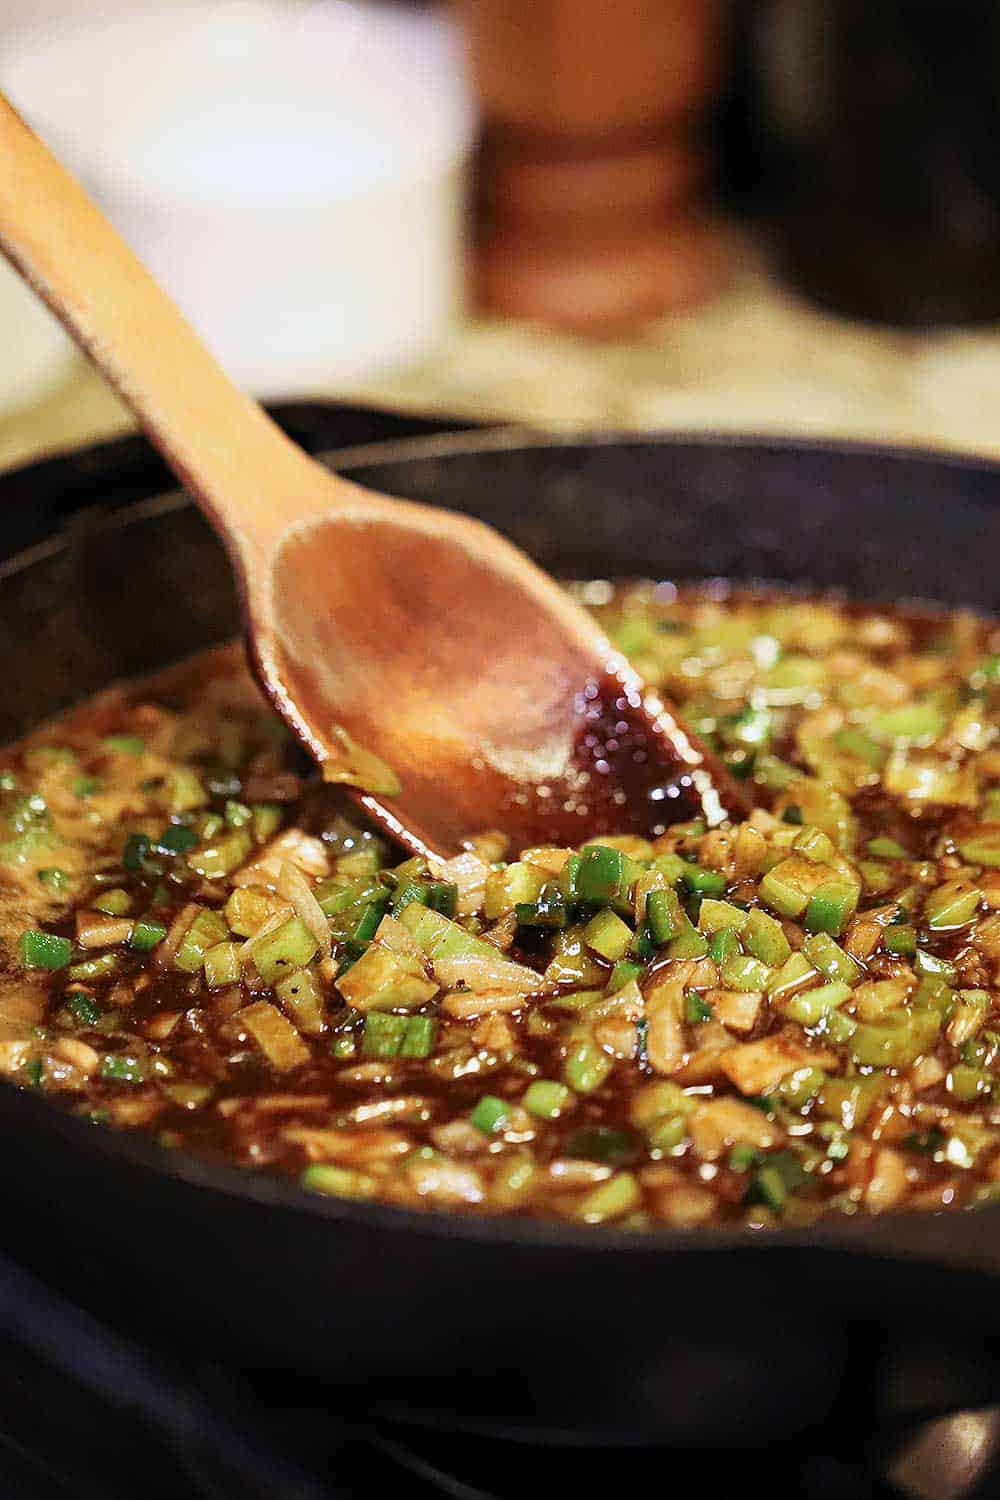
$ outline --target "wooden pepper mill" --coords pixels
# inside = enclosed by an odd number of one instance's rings
[[[619,333],[701,299],[715,288],[723,260],[716,230],[699,210],[697,195],[707,176],[706,152],[698,133],[719,74],[723,0],[457,0],[466,31],[472,76],[484,116],[475,279],[479,305],[498,314],[534,319],[573,332]]]

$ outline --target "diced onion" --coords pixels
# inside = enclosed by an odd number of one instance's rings
[[[489,873],[489,866],[474,851],[467,851],[444,862],[441,868],[441,875],[444,880],[455,884],[457,888],[457,899],[456,910],[458,915],[468,915],[479,911],[483,904],[486,880]]]
[[[543,978],[533,970],[505,959],[498,953],[496,957],[479,954],[460,955],[433,960],[434,976],[444,988],[452,989],[462,984],[477,992],[527,995],[545,988]]]
[[[282,864],[277,883],[278,893],[291,903],[299,917],[316,939],[322,958],[331,957],[332,945],[329,924],[310,886],[299,868],[287,861]]]

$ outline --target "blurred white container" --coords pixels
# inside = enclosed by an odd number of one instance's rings
[[[320,4],[239,3],[68,20],[24,29],[0,43],[0,80],[29,119],[77,171],[236,378],[260,395],[320,393],[420,355],[440,338],[461,307],[464,185],[474,126],[454,33],[441,17],[327,0]]]
[[[34,403],[51,393],[67,375],[76,357],[75,348],[63,333],[59,325],[0,255],[0,417]]]

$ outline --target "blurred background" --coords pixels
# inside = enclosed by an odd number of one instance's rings
[[[988,0],[528,0],[452,0],[452,4],[352,0],[0,0],[0,85],[81,177],[235,375],[261,397],[352,399],[419,413],[536,424],[791,431],[1000,452],[1000,7]],[[130,419],[1,262],[0,269],[0,467],[128,428]]]

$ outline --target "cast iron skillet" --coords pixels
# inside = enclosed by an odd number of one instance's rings
[[[92,1305],[214,1357],[236,1359],[305,1381],[326,1377],[362,1408],[492,1430],[581,1440],[688,1441],[795,1433],[834,1413],[854,1422],[887,1410],[915,1414],[989,1398],[998,1389],[986,1351],[1000,1331],[1000,1205],[958,1215],[907,1215],[762,1234],[594,1231],[522,1221],[475,1221],[318,1199],[277,1180],[202,1164],[65,1116],[34,1096],[0,1086],[6,1244]],[[873,600],[920,596],[991,610],[1000,545],[1000,466],[921,454],[754,438],[602,436],[583,440],[504,432],[417,438],[335,454],[335,466],[384,491],[472,511],[508,532],[547,567],[566,575],[760,578],[846,587]],[[51,469],[7,477],[0,486],[21,503],[2,508],[0,587],[0,741],[121,676],[149,670],[235,633],[238,619],[223,555],[199,513],[177,493],[136,500],[135,472],[116,485],[115,450],[105,450],[98,495],[61,490]],[[947,1341],[972,1353],[963,1374],[937,1357]]]

